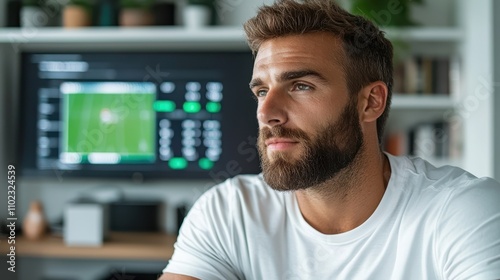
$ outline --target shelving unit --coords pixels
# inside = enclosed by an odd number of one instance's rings
[[[137,27],[133,28],[107,27],[94,27],[74,29],[68,29],[53,27],[46,27],[35,29],[13,28],[0,29],[0,45],[9,46],[13,51],[34,50],[80,50],[84,49],[112,51],[121,50],[143,51],[162,50],[222,50],[247,49],[243,30],[231,27],[217,27],[194,29],[188,29],[181,27]]]
[[[413,29],[387,30],[388,37],[394,40],[400,40],[411,46],[411,51],[415,53],[433,54],[450,56],[459,61],[459,79],[453,82],[458,86],[452,91],[450,96],[433,95],[415,95],[395,96],[391,114],[387,128],[397,130],[407,128],[419,123],[434,120],[443,120],[451,122],[454,128],[459,129],[460,135],[461,154],[460,158],[441,159],[429,158],[430,161],[438,165],[450,164],[457,165],[469,171],[477,176],[493,176],[493,167],[495,163],[493,153],[497,144],[493,143],[493,131],[494,115],[492,106],[494,93],[492,76],[492,29],[493,25],[491,7],[492,1],[481,1],[472,3],[464,0],[456,2],[457,8],[457,25],[453,27],[429,27]]]
[[[410,142],[414,140],[413,147],[418,150],[420,146],[418,140],[409,134],[411,130],[415,131],[421,127],[428,128],[429,124],[440,122],[447,122],[446,116],[453,115],[457,108],[457,101],[460,95],[458,84],[449,84],[451,93],[447,94],[432,92],[419,93],[413,92],[402,94],[394,93],[391,106],[391,111],[386,130],[386,137],[391,140],[390,144],[394,147],[394,141],[401,141],[395,147],[407,147],[396,149],[404,153],[409,153]],[[451,71],[460,72],[455,63],[455,59],[461,60],[460,46],[464,37],[463,30],[457,27],[424,27],[420,28],[405,28],[399,29],[389,28],[385,30],[388,38],[394,42],[396,47],[400,44],[405,44],[407,56],[442,57],[448,57],[450,61],[449,79],[436,81],[442,83],[457,83],[451,79]],[[464,161],[462,157],[455,154],[451,157],[438,157],[430,154],[423,157],[437,166],[448,165],[454,165],[463,166]],[[421,80],[424,73],[423,64],[417,71]],[[394,79],[403,78],[402,74],[397,75],[395,71],[401,71],[399,67],[395,69]],[[453,132],[453,137],[459,137],[463,131]],[[439,79],[436,75],[431,79]],[[395,48],[395,52],[400,51]],[[433,67],[432,71],[437,71]],[[430,143],[427,139],[426,144]]]
[[[16,28],[0,28],[0,61],[10,65],[12,71],[5,77],[4,90],[17,92],[17,77],[19,61],[19,52],[25,51],[67,50],[96,50],[111,51],[115,50],[136,51],[145,51],[199,49],[207,50],[216,49],[247,49],[243,30],[238,27],[214,27],[198,29],[188,29],[181,27],[145,27],[131,28],[109,27],[103,28],[99,27],[75,29],[66,29],[50,27],[36,29]],[[477,78],[481,75],[480,65],[488,65],[490,57],[485,50],[479,60],[474,58],[485,46],[486,33],[471,31],[471,26],[480,24],[477,19],[473,20],[465,15],[457,26],[445,27],[416,27],[399,29],[389,28],[384,30],[389,38],[409,45],[413,52],[423,52],[427,54],[452,55],[460,61],[460,92],[452,92],[451,96],[435,95],[401,95],[395,94],[388,129],[394,128],[398,129],[425,120],[442,117],[443,113],[452,111],[460,117],[461,111],[467,107],[468,98],[473,98],[474,91],[478,86]],[[461,166],[480,176],[493,176],[493,160],[492,155],[493,144],[490,140],[479,149],[476,141],[469,138],[470,131],[476,130],[476,135],[483,135],[483,139],[492,139],[492,118],[491,107],[482,111],[476,110],[472,114],[478,118],[475,122],[485,122],[489,125],[478,132],[472,118],[461,119],[464,138]],[[462,0],[458,9],[464,13],[470,13],[463,8],[469,4],[469,11],[484,9],[484,5],[471,5]],[[484,16],[483,23],[488,21],[488,17]],[[480,106],[487,106],[485,101]]]
[[[459,28],[453,27],[412,27],[408,28],[402,28],[398,29],[394,28],[387,28],[383,30],[387,33],[387,37],[393,40],[401,40],[415,42],[460,42],[463,38],[463,32]]]
[[[28,28],[4,28],[0,30],[0,43],[8,43],[17,42],[25,44],[46,43],[69,43],[73,44],[80,43],[112,43],[116,44],[125,43],[172,43],[179,42],[196,43],[203,42],[207,43],[214,42],[222,44],[227,43],[237,43],[243,47],[245,41],[244,33],[240,28],[230,27],[210,27],[195,29],[187,29],[183,27],[167,27],[153,26],[151,27],[93,27],[68,29],[56,27]]]
[[[492,68],[492,0],[484,0],[472,3],[465,0],[455,1],[447,0],[445,4],[434,5],[440,9],[450,6],[457,19],[455,25],[425,26],[426,22],[421,26],[401,29],[389,28],[384,30],[390,39],[404,42],[414,48],[410,51],[421,51],[455,56],[460,60],[460,92],[455,92],[449,98],[441,96],[401,96],[395,95],[392,110],[393,118],[400,119],[402,113],[409,112],[412,116],[419,113],[436,112],[454,110],[462,122],[464,131],[463,152],[463,167],[480,176],[493,176],[493,119],[492,96],[479,100],[479,107],[470,109],[474,101],[474,95],[478,88],[485,84],[489,91],[493,91]],[[229,27],[225,26],[200,29],[187,29],[182,27],[96,28],[64,29],[51,27],[45,28],[0,28],[0,61],[8,71],[0,79],[2,92],[16,92],[18,85],[12,81],[17,80],[19,50],[57,50],[62,49],[70,51],[74,49],[119,50],[144,50],[149,51],[175,49],[222,49],[247,48],[243,31],[238,27]],[[460,115],[463,110],[468,111],[466,119]],[[437,14],[430,10],[429,20]],[[250,12],[238,11],[238,15],[245,15]],[[475,137],[485,141],[479,144]],[[8,100],[15,102],[15,98],[11,96]],[[9,123],[3,130],[10,130]],[[433,6],[426,2],[424,6]]]
[[[97,27],[74,29],[68,29],[52,27],[34,29],[18,28],[8,28],[0,29],[0,46],[6,47],[13,55],[13,65],[19,65],[15,53],[23,51],[49,50],[53,51],[62,50],[66,51],[77,50],[102,50],[106,51],[121,50],[128,50],[149,51],[153,50],[198,49],[206,50],[215,49],[248,49],[245,40],[245,35],[242,29],[238,27],[216,27],[196,29],[188,29],[181,27],[142,27],[132,28],[110,27],[105,28]],[[454,96],[438,95],[394,95],[391,118],[399,121],[396,123],[390,119],[388,129],[402,129],[421,121],[429,121],[440,117],[443,112],[455,109]],[[461,43],[463,36],[461,29],[454,27],[444,27],[436,28],[427,27],[423,28],[386,29],[387,36],[392,40],[402,41],[410,44],[445,44],[453,46]],[[424,116],[420,117],[419,112],[425,112]],[[447,163],[446,159],[437,161]],[[18,87],[14,83],[13,88]]]
[[[201,28],[197,29],[187,29],[183,27],[166,27],[152,26],[150,27],[94,27],[67,29],[56,27],[26,28],[2,28],[0,31],[0,43],[10,43],[15,38],[23,38],[32,42],[68,42],[72,43],[85,42],[133,42],[137,41],[142,42],[163,42],[183,40],[197,42],[215,40],[224,42],[245,41],[245,36],[243,30],[239,27],[222,26]],[[384,29],[388,37],[391,39],[428,42],[428,41],[439,42],[460,42],[463,38],[463,33],[460,29],[452,27],[431,28],[427,27],[420,28],[404,28],[400,29],[388,28]]]
[[[450,110],[454,109],[454,104],[451,97],[447,95],[403,95],[395,93],[393,96],[392,102],[391,109],[396,110],[412,110],[410,109],[419,110]]]
[[[43,257],[73,259],[111,259],[134,260],[167,261],[172,255],[174,250],[173,246],[176,240],[176,236],[157,233],[127,233],[113,232],[102,246],[95,247],[75,246],[66,246],[61,236],[55,236],[47,235],[38,240],[29,240],[22,236],[18,237],[16,241],[16,252],[19,257]],[[0,253],[4,255],[10,252],[8,244],[4,242],[0,248]]]

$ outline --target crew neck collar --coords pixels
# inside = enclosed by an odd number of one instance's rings
[[[359,226],[349,231],[337,234],[324,234],[318,231],[308,224],[302,215],[294,191],[287,194],[286,204],[288,217],[299,230],[317,240],[327,243],[340,244],[353,242],[366,236],[373,232],[384,219],[390,218],[391,214],[396,207],[398,198],[398,193],[401,189],[397,187],[404,181],[404,173],[399,172],[402,168],[406,161],[402,158],[395,157],[387,153],[386,155],[389,161],[392,172],[385,192],[379,204],[370,217]]]

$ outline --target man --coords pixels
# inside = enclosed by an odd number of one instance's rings
[[[500,279],[500,184],[489,178],[479,179],[461,169],[452,167],[435,168],[424,160],[392,156],[381,151],[381,137],[391,101],[392,73],[392,46],[379,29],[363,18],[349,14],[330,1],[316,0],[300,2],[282,0],[271,6],[263,6],[257,15],[244,24],[250,46],[256,56],[250,87],[258,102],[257,114],[260,130],[258,145],[264,174],[256,176],[238,176],[206,192],[192,208],[181,229],[174,254],[161,279]]]

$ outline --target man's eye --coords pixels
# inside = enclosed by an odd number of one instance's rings
[[[258,97],[262,97],[266,95],[267,94],[267,90],[258,90],[257,92],[256,90],[255,96]]]
[[[300,84],[296,84],[293,86],[293,90],[303,91],[306,90],[311,90],[312,88],[311,86],[304,84],[302,84],[298,83]]]

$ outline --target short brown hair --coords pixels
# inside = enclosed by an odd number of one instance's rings
[[[393,50],[391,42],[385,38],[384,33],[370,21],[360,16],[351,14],[343,9],[332,0],[304,0],[299,2],[295,0],[277,0],[275,4],[268,6],[262,6],[259,10],[257,15],[246,22],[244,26],[250,48],[255,55],[263,42],[267,40],[279,37],[315,32],[329,32],[339,38],[343,43],[344,56],[342,66],[345,72],[346,80],[350,94],[357,94],[365,86],[372,82],[383,81],[388,87],[387,103],[384,112],[377,120],[377,127],[378,139],[380,144],[390,107],[392,92],[393,76],[393,66],[392,62]]]

